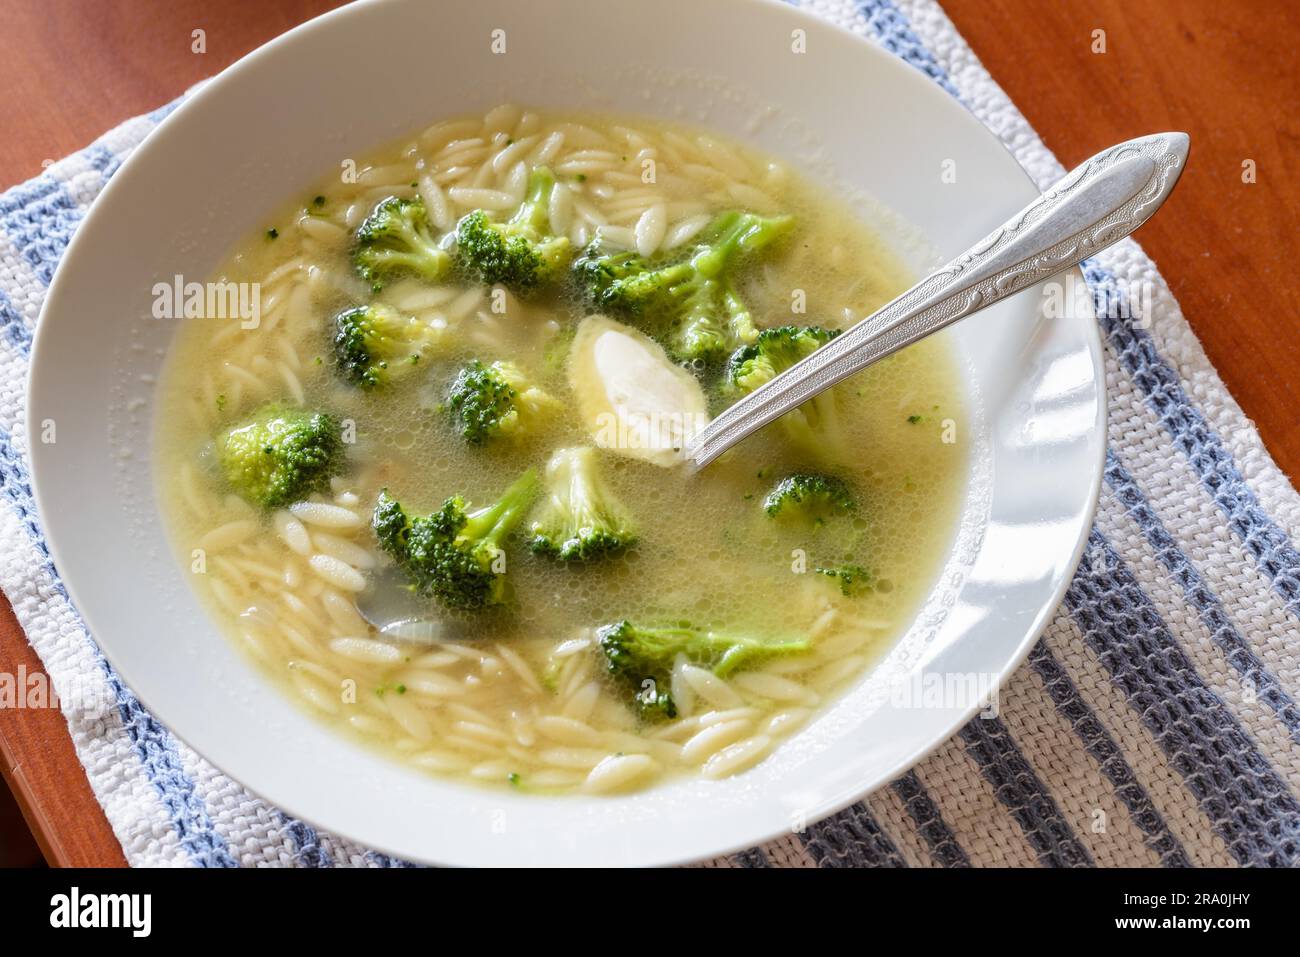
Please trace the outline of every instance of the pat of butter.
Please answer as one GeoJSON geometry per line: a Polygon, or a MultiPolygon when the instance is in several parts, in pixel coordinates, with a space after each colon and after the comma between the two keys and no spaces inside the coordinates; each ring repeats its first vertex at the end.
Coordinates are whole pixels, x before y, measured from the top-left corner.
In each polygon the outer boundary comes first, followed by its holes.
{"type": "Polygon", "coordinates": [[[662,347],[639,331],[603,316],[591,315],[581,322],[570,354],[569,377],[580,415],[599,447],[669,468],[684,462],[684,449],[692,437],[708,423],[707,403],[698,379],[669,359],[662,347]]]}

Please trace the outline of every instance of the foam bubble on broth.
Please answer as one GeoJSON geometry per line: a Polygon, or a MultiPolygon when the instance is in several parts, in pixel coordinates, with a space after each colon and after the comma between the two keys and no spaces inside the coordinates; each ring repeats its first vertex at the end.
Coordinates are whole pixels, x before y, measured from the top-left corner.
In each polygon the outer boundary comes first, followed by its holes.
{"type": "MultiPolygon", "coordinates": [[[[332,367],[327,325],[337,311],[368,299],[347,258],[357,218],[386,195],[412,195],[433,180],[446,219],[461,215],[456,189],[507,189],[513,166],[493,169],[493,158],[525,141],[524,160],[562,133],[564,145],[547,159],[567,191],[575,242],[588,213],[626,230],[655,202],[667,210],[667,235],[694,218],[760,199],[796,216],[798,227],[783,249],[747,271],[737,284],[760,326],[813,323],[839,329],[896,295],[910,280],[883,240],[848,215],[843,204],[774,161],[711,134],[707,153],[696,143],[697,131],[637,118],[522,114],[504,131],[449,123],[374,154],[356,185],[325,179],[268,219],[280,235],[270,242],[261,228],[233,252],[217,278],[261,283],[266,312],[260,329],[234,332],[222,321],[191,321],[179,332],[163,374],[157,436],[160,493],[179,556],[188,568],[195,543],[231,521],[258,521],[256,533],[214,553],[195,582],[224,631],[321,717],[428,771],[550,792],[582,787],[597,760],[611,754],[645,753],[655,764],[634,786],[699,768],[709,755],[684,759],[680,748],[709,706],[700,699],[674,723],[640,726],[618,690],[609,684],[591,640],[593,627],[625,618],[650,624],[681,621],[724,632],[798,636],[834,611],[833,622],[808,655],[755,668],[803,685],[800,701],[767,699],[730,682],[729,694],[757,711],[746,734],[763,734],[766,720],[792,706],[822,705],[853,676],[824,684],[827,666],[849,654],[873,661],[903,632],[935,579],[955,529],[965,478],[965,444],[941,440],[948,420],[962,426],[961,390],[953,356],[943,336],[921,342],[840,386],[841,417],[853,456],[831,471],[848,481],[860,506],[854,517],[815,533],[783,527],[763,514],[762,500],[783,474],[825,468],[790,448],[776,428],[751,438],[698,476],[601,452],[604,479],[639,527],[635,549],[588,566],[573,566],[529,553],[516,536],[508,546],[511,606],[443,617],[472,640],[441,649],[402,644],[398,661],[365,661],[339,653],[341,639],[369,638],[347,594],[326,581],[251,508],[229,494],[204,457],[214,435],[267,400],[292,401],[291,380],[300,384],[307,403],[357,423],[350,470],[330,492],[365,517],[385,485],[415,514],[430,512],[452,493],[486,504],[530,465],[542,471],[553,449],[594,443],[570,408],[535,437],[470,448],[450,427],[441,404],[454,373],[470,359],[514,361],[563,403],[571,403],[562,351],[581,313],[564,297],[508,298],[506,316],[493,313],[488,293],[454,281],[446,296],[406,281],[383,290],[380,299],[447,327],[446,343],[392,390],[362,393],[339,382],[332,367]],[[811,569],[848,562],[870,568],[874,588],[849,599],[811,569]],[[650,150],[660,177],[652,190],[637,177],[650,150]],[[791,312],[796,289],[806,294],[807,313],[791,312]],[[791,571],[798,549],[807,553],[807,573],[791,571]],[[370,182],[366,170],[387,170],[388,182],[370,182]],[[339,690],[355,681],[355,702],[339,690]]],[[[319,550],[332,534],[379,557],[367,526],[354,530],[307,528],[319,550]]]]}

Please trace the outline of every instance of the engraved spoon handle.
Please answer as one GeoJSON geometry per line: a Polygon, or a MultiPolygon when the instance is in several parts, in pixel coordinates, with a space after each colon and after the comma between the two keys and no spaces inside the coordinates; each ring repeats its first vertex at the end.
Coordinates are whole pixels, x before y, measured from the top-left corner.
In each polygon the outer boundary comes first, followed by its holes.
{"type": "Polygon", "coordinates": [[[686,458],[697,468],[708,464],[737,442],[824,390],[882,358],[965,317],[1072,266],[1132,233],[1158,209],[1174,187],[1186,162],[1190,138],[1183,132],[1167,132],[1133,139],[1101,151],[1065,175],[1041,196],[989,235],[805,359],[738,401],[696,434],[686,450],[686,458]]]}

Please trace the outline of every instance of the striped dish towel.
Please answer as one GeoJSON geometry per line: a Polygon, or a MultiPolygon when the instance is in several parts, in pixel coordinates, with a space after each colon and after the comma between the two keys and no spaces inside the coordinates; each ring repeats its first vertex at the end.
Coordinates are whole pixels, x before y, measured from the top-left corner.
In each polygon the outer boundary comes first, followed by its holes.
{"type": "MultiPolygon", "coordinates": [[[[766,845],[713,862],[718,866],[1300,865],[1300,599],[1300,500],[1216,375],[1153,264],[1130,239],[1085,264],[1088,281],[1111,300],[1143,281],[1156,291],[1141,327],[1126,319],[1103,319],[1110,415],[1109,451],[1099,513],[1079,571],[1044,637],[1002,693],[998,718],[975,719],[912,772],[834,817],[766,845]]],[[[106,708],[64,707],[72,737],[90,782],[132,865],[404,866],[398,861],[317,830],[254,797],[176,740],[120,683],[72,608],[44,547],[23,458],[24,387],[33,325],[56,263],[87,207],[126,155],[166,115],[167,109],[123,124],[90,147],[0,197],[0,584],[57,688],[101,689],[106,708]]],[[[876,42],[928,74],[993,129],[1041,186],[1063,171],[932,0],[804,0],[809,10],[876,42]]]]}

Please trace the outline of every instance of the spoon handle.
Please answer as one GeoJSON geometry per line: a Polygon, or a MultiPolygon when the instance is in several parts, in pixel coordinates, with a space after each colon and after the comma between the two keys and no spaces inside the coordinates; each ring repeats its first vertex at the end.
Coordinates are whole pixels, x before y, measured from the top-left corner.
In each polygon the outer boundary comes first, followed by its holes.
{"type": "Polygon", "coordinates": [[[1101,151],[1065,175],[1043,194],[984,239],[800,362],[725,410],[694,436],[685,456],[697,468],[709,463],[733,445],[810,398],[878,360],[965,317],[1068,268],[1125,237],[1142,225],[1168,197],[1185,164],[1190,139],[1184,132],[1164,132],[1127,141],[1101,151]]]}

